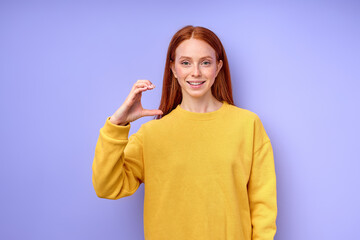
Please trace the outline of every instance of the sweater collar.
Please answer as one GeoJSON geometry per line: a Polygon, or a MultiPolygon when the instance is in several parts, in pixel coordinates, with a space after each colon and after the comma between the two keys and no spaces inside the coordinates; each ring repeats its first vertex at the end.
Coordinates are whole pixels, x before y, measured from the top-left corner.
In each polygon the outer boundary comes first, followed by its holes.
{"type": "Polygon", "coordinates": [[[226,101],[222,101],[222,106],[218,109],[214,111],[203,113],[192,112],[184,109],[178,104],[176,108],[172,111],[176,114],[182,117],[194,120],[208,120],[217,118],[224,113],[225,109],[227,108],[228,104],[226,101]]]}

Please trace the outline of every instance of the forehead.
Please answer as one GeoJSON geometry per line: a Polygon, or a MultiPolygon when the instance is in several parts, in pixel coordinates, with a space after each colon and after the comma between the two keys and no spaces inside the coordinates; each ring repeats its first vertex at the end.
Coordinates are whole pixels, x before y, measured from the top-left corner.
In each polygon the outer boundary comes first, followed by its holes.
{"type": "Polygon", "coordinates": [[[193,39],[184,40],[176,49],[175,54],[176,58],[179,58],[183,56],[187,56],[196,59],[196,58],[200,58],[206,56],[210,56],[214,58],[215,58],[215,51],[209,44],[202,40],[195,39],[191,38],[193,39]]]}

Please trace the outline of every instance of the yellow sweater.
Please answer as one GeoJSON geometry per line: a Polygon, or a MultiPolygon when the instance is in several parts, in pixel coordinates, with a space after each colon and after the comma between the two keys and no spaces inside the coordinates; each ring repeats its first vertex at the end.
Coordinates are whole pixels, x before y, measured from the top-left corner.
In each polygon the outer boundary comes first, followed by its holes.
{"type": "Polygon", "coordinates": [[[132,195],[138,188],[141,183],[145,183],[144,214],[144,240],[272,240],[276,232],[277,202],[276,191],[276,179],[272,146],[258,115],[248,110],[231,105],[225,102],[217,111],[202,113],[190,112],[178,106],[162,118],[157,120],[153,119],[141,125],[137,132],[128,137],[131,124],[124,126],[112,124],[108,117],[99,135],[92,167],[93,171],[92,180],[97,196],[101,198],[116,199],[132,195]]]}

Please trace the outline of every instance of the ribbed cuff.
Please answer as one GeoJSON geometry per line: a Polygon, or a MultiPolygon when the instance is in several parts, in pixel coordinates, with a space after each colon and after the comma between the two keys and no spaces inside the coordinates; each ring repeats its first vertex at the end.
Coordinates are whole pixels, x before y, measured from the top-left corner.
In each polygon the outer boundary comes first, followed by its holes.
{"type": "Polygon", "coordinates": [[[128,125],[122,126],[123,125],[118,125],[111,123],[109,119],[112,117],[107,117],[105,124],[102,129],[103,133],[108,136],[115,139],[123,140],[127,140],[129,135],[130,128],[131,126],[129,122],[128,125]]]}

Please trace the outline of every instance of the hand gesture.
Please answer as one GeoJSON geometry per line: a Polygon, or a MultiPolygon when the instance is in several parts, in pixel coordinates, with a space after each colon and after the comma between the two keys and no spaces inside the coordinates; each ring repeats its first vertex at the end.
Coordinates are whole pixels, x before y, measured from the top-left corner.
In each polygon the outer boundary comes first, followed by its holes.
{"type": "Polygon", "coordinates": [[[116,111],[111,117],[110,120],[113,124],[121,125],[123,126],[128,124],[128,123],[145,116],[149,116],[160,115],[164,113],[160,110],[155,109],[153,110],[144,109],[142,106],[141,101],[142,92],[156,88],[149,80],[138,80],[133,86],[129,94],[124,102],[116,111]]]}

